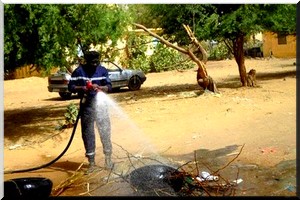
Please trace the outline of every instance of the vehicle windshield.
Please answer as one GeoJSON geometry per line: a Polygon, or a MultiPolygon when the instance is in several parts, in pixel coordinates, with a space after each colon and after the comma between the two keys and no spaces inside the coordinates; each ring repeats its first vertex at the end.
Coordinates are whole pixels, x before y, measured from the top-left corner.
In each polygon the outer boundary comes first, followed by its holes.
{"type": "Polygon", "coordinates": [[[111,62],[101,62],[101,65],[105,67],[108,71],[119,71],[120,70],[116,65],[111,62]]]}

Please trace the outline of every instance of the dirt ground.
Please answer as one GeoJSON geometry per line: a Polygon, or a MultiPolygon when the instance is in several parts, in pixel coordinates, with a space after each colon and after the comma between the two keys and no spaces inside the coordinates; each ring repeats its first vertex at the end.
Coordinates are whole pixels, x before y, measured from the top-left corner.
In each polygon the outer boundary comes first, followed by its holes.
{"type": "MultiPolygon", "coordinates": [[[[85,176],[81,173],[87,165],[84,153],[79,124],[70,148],[57,162],[45,168],[28,172],[4,174],[4,180],[23,177],[47,177],[53,182],[53,196],[136,196],[141,194],[134,191],[127,181],[119,177],[132,169],[134,164],[145,159],[168,163],[178,167],[188,163],[198,162],[198,171],[219,171],[219,175],[227,180],[242,179],[235,192],[235,196],[296,196],[296,72],[295,59],[245,59],[247,70],[253,68],[257,70],[258,87],[252,88],[240,87],[238,69],[234,60],[218,61],[209,61],[206,66],[210,76],[216,81],[220,94],[214,94],[200,89],[196,82],[196,69],[147,74],[147,79],[139,91],[129,91],[123,88],[120,92],[109,94],[112,110],[112,131],[114,171],[103,170],[102,148],[98,135],[96,160],[100,170],[93,175],[85,176]],[[66,181],[74,180],[72,184],[66,181]]],[[[57,130],[60,121],[64,121],[64,114],[69,103],[79,104],[79,99],[75,96],[70,100],[62,100],[57,93],[50,93],[47,89],[47,78],[32,77],[21,79],[4,81],[4,171],[32,168],[49,162],[58,156],[67,145],[73,129],[57,130]]]]}

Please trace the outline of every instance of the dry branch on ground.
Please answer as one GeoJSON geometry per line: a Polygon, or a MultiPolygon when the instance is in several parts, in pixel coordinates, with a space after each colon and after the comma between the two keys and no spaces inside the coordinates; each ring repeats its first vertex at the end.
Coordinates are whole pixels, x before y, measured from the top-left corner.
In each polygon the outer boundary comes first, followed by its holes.
{"type": "MultiPolygon", "coordinates": [[[[227,164],[215,171],[210,173],[211,176],[219,177],[215,180],[201,180],[200,175],[200,170],[198,166],[198,162],[200,162],[196,160],[196,153],[194,154],[195,160],[187,162],[176,169],[176,173],[170,175],[167,179],[167,181],[178,179],[182,180],[182,185],[180,190],[175,193],[178,196],[234,196],[237,184],[238,176],[238,171],[234,181],[230,181],[223,177],[220,172],[229,166],[241,153],[243,149],[244,145],[243,145],[238,154],[230,161],[227,164]],[[185,166],[195,164],[194,170],[185,170],[185,166]]],[[[68,189],[79,187],[84,189],[85,191],[79,193],[78,196],[91,195],[91,192],[95,191],[108,184],[112,184],[120,180],[129,184],[134,192],[148,192],[146,191],[139,191],[139,189],[132,185],[131,186],[128,177],[129,169],[126,174],[116,172],[114,169],[109,171],[106,180],[101,182],[97,181],[95,182],[96,177],[101,177],[100,173],[103,172],[101,167],[90,175],[84,175],[84,173],[81,169],[83,164],[83,162],[74,173],[69,177],[54,188],[52,192],[52,196],[59,196],[68,189]],[[113,173],[114,178],[110,178],[113,173]]],[[[152,158],[148,157],[137,157],[132,154],[122,147],[123,146],[117,145],[125,152],[127,156],[128,161],[130,165],[129,167],[134,170],[138,168],[136,163],[132,162],[137,160],[145,166],[147,162],[146,160],[156,161],[157,163],[162,164],[161,162],[152,158]]],[[[157,188],[153,188],[153,192],[158,196],[174,196],[174,194],[169,191],[157,188]]]]}

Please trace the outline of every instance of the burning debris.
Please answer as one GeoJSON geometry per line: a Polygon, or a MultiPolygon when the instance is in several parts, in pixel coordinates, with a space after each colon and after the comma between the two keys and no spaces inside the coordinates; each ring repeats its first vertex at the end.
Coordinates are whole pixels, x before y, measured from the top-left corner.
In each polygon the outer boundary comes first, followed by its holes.
{"type": "MultiPolygon", "coordinates": [[[[211,173],[205,171],[199,172],[197,164],[198,161],[195,160],[196,165],[196,169],[189,171],[185,170],[185,166],[192,162],[189,162],[180,167],[176,169],[172,167],[164,165],[149,165],[142,167],[136,169],[130,173],[130,182],[138,191],[144,195],[155,195],[160,196],[164,195],[171,196],[234,196],[237,185],[243,181],[243,180],[237,177],[235,180],[230,181],[221,176],[220,171],[226,168],[231,163],[240,155],[241,151],[236,155],[236,157],[223,167],[215,172],[211,173]]],[[[240,149],[242,150],[244,146],[240,149]]]]}
{"type": "Polygon", "coordinates": [[[113,185],[117,185],[114,189],[117,190],[120,185],[128,184],[127,188],[131,189],[131,195],[138,196],[234,196],[238,185],[244,180],[238,177],[239,173],[237,171],[237,175],[234,179],[229,180],[222,176],[220,172],[231,164],[240,154],[244,146],[241,148],[239,153],[229,162],[224,166],[214,172],[200,171],[198,165],[199,161],[195,160],[194,162],[190,161],[177,168],[171,165],[163,163],[156,159],[156,164],[152,164],[155,159],[145,156],[137,157],[127,151],[120,146],[127,156],[127,162],[123,160],[119,162],[119,166],[123,165],[124,170],[120,172],[120,168],[116,167],[108,171],[102,168],[87,176],[81,171],[82,163],[73,175],[56,187],[52,192],[52,196],[58,196],[68,189],[79,187],[85,191],[81,191],[78,195],[83,196],[85,195],[98,196],[94,194],[99,190],[106,191],[105,187],[113,188],[113,185]],[[149,160],[151,164],[147,163],[149,160]]]}

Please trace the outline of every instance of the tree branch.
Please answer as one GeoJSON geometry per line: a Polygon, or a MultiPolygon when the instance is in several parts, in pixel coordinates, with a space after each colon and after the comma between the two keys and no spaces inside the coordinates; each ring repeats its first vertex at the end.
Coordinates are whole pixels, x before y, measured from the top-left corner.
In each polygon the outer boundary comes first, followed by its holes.
{"type": "Polygon", "coordinates": [[[205,50],[194,35],[189,26],[184,24],[183,25],[189,36],[194,45],[199,49],[203,57],[203,62],[206,63],[207,61],[207,52],[205,50]]]}
{"type": "Polygon", "coordinates": [[[182,53],[187,54],[188,54],[188,51],[185,49],[172,44],[173,43],[171,43],[158,35],[150,31],[144,26],[140,24],[134,23],[135,27],[136,25],[137,27],[142,29],[148,33],[152,36],[160,40],[160,41],[168,46],[173,48],[177,50],[182,53]]]}
{"type": "Polygon", "coordinates": [[[224,42],[228,49],[229,49],[230,53],[234,54],[233,46],[231,45],[229,41],[225,39],[224,42]]]}

